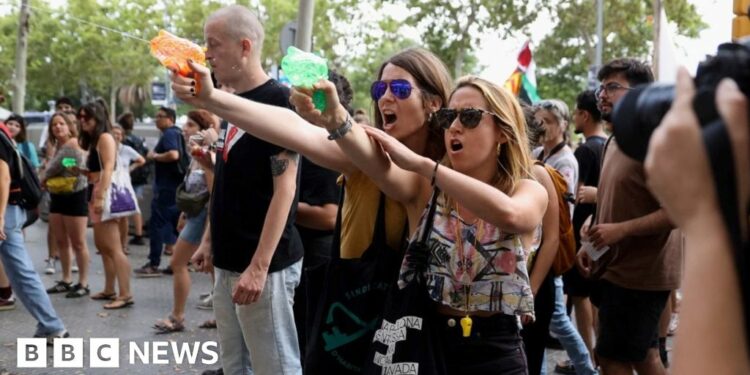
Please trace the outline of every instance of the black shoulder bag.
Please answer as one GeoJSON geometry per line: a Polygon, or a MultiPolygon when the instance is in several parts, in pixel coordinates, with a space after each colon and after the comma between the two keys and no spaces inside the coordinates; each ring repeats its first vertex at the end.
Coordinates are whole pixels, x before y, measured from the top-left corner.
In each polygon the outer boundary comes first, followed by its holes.
{"type": "Polygon", "coordinates": [[[308,305],[304,369],[305,374],[361,374],[375,330],[380,325],[382,309],[388,289],[395,284],[402,258],[400,249],[391,249],[386,242],[385,195],[381,192],[372,242],[360,259],[341,259],[340,254],[340,246],[342,211],[344,195],[342,188],[331,259],[328,263],[307,269],[307,284],[317,286],[316,290],[308,292],[308,298],[312,301],[308,305]]]}
{"type": "Polygon", "coordinates": [[[447,374],[444,352],[439,332],[436,332],[434,321],[437,317],[436,306],[429,296],[425,279],[430,251],[427,241],[432,230],[439,190],[435,188],[418,240],[411,243],[406,252],[404,262],[408,264],[411,271],[407,278],[407,285],[401,290],[398,285],[391,286],[384,310],[382,322],[376,332],[369,352],[364,374],[376,375],[385,374],[425,374],[438,375],[447,374]]]}

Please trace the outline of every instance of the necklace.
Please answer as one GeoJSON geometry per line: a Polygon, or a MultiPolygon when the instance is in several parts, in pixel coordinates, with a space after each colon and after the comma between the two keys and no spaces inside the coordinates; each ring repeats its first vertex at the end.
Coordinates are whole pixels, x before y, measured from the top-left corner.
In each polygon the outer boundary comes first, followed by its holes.
{"type": "MultiPolygon", "coordinates": [[[[455,209],[457,218],[456,231],[455,235],[458,253],[463,274],[468,274],[471,267],[470,257],[467,250],[465,250],[462,232],[463,222],[460,212],[458,203],[455,203],[455,209]]],[[[465,297],[464,311],[465,315],[460,321],[463,337],[470,337],[473,322],[469,314],[469,304],[472,282],[470,281],[463,285],[465,297]]],[[[471,225],[477,228],[474,237],[474,249],[477,249],[479,240],[482,238],[485,224],[484,221],[477,217],[471,225]]]]}

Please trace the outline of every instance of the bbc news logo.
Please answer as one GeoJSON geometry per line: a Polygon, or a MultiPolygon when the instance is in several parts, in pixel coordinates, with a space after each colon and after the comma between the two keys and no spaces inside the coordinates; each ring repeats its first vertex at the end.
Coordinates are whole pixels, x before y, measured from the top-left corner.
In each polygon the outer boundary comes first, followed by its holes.
{"type": "MultiPolygon", "coordinates": [[[[132,365],[139,364],[194,364],[212,365],[218,363],[218,344],[214,341],[186,343],[179,343],[171,341],[147,341],[140,344],[133,342],[129,342],[128,349],[128,359],[122,362],[132,365]]],[[[84,340],[80,338],[58,338],[53,341],[52,352],[52,368],[84,368],[84,340]]],[[[117,368],[121,367],[120,354],[120,340],[116,338],[90,338],[89,343],[89,360],[87,368],[117,368]]],[[[48,364],[47,352],[48,348],[46,338],[17,338],[17,368],[46,368],[48,364]]]]}

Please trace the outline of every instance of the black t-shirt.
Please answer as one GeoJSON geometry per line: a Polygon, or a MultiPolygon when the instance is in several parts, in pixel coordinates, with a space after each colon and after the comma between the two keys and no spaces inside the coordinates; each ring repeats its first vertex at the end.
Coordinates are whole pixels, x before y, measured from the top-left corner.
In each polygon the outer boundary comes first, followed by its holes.
{"type": "MultiPolygon", "coordinates": [[[[222,124],[217,149],[214,183],[212,193],[210,216],[212,247],[215,267],[242,273],[250,263],[257,247],[270,203],[274,193],[273,182],[270,167],[270,157],[284,152],[283,148],[263,141],[224,121],[222,124]]],[[[284,231],[272,258],[268,272],[283,270],[303,257],[303,248],[297,231],[294,225],[299,192],[297,192],[291,206],[284,231]]],[[[260,86],[238,95],[257,102],[289,108],[289,89],[281,85],[276,80],[270,80],[260,86]]],[[[299,171],[298,167],[297,182],[299,186],[299,171]]]]}
{"type": "MultiPolygon", "coordinates": [[[[301,176],[299,188],[300,192],[299,201],[314,206],[322,206],[328,204],[338,204],[340,189],[336,182],[339,175],[338,172],[324,168],[313,163],[306,158],[301,157],[301,176]]],[[[330,252],[330,249],[311,249],[310,246],[317,246],[314,240],[326,236],[332,236],[334,231],[332,230],[325,231],[307,228],[298,224],[297,228],[300,234],[305,250],[306,257],[311,252],[318,254],[326,251],[330,252]]]]}
{"type": "MultiPolygon", "coordinates": [[[[0,160],[5,161],[8,166],[11,179],[10,190],[8,201],[8,203],[16,202],[20,197],[19,183],[18,179],[20,176],[16,160],[16,151],[10,146],[10,139],[7,135],[7,131],[4,135],[0,134],[0,137],[5,137],[5,139],[0,141],[0,160]]],[[[3,128],[7,129],[3,124],[3,128]]],[[[4,131],[4,129],[0,129],[0,131],[4,131]]]]}
{"type": "MultiPolygon", "coordinates": [[[[576,149],[574,154],[578,162],[579,168],[579,181],[585,186],[598,186],[599,181],[602,153],[606,138],[598,136],[593,136],[587,138],[585,143],[576,149]]],[[[578,204],[575,208],[572,221],[574,228],[576,242],[580,247],[580,230],[586,219],[595,212],[596,204],[578,204]]]]}
{"type": "MultiPolygon", "coordinates": [[[[184,176],[179,172],[178,161],[164,162],[155,161],[155,177],[154,182],[155,188],[173,190],[182,182],[184,176]]],[[[179,142],[183,132],[175,126],[173,126],[163,131],[154,149],[154,153],[163,153],[175,150],[179,152],[180,148],[179,142]]]]}

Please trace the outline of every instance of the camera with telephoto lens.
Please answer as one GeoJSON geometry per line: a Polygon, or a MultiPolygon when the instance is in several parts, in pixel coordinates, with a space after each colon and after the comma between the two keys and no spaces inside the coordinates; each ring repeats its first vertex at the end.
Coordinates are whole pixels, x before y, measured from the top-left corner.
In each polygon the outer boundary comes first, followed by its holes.
{"type": "MultiPolygon", "coordinates": [[[[670,108],[674,97],[674,85],[658,84],[641,85],[629,91],[615,107],[613,114],[613,131],[619,147],[627,155],[639,161],[643,161],[646,155],[650,138],[653,132],[670,108]]],[[[719,46],[716,55],[700,63],[694,81],[696,92],[693,102],[693,107],[704,133],[704,138],[713,126],[724,127],[717,110],[715,98],[717,85],[723,78],[732,78],[746,96],[750,97],[750,38],[740,43],[726,43],[719,46]]]]}

